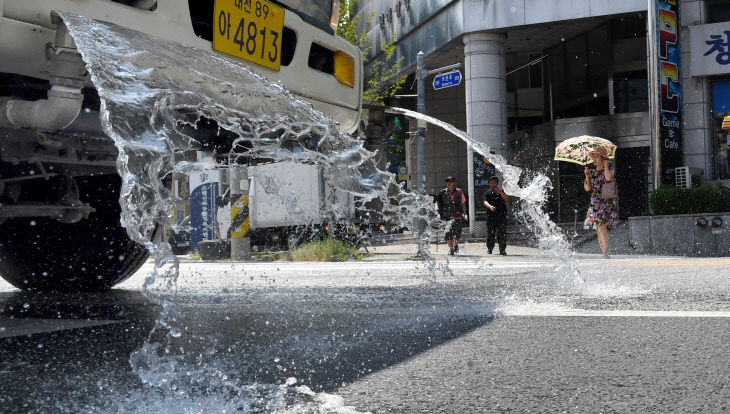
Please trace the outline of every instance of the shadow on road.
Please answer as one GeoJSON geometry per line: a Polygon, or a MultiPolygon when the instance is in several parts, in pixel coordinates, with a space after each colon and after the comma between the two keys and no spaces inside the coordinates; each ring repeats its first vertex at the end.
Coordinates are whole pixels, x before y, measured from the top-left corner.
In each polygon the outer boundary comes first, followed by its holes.
{"type": "MultiPolygon", "coordinates": [[[[488,304],[447,289],[411,288],[309,288],[305,289],[256,289],[215,294],[182,294],[178,299],[182,314],[177,323],[184,334],[170,342],[172,352],[180,357],[178,387],[194,398],[214,395],[228,399],[241,399],[241,392],[232,394],[219,379],[226,378],[225,384],[281,384],[291,377],[317,391],[333,390],[366,375],[399,363],[488,323],[494,309],[488,304]]],[[[3,355],[0,371],[0,404],[17,408],[17,412],[43,412],[47,407],[43,401],[52,401],[61,407],[88,407],[115,396],[152,392],[131,370],[128,357],[146,340],[160,310],[138,292],[115,290],[99,294],[34,294],[19,292],[0,294],[0,326],[9,321],[29,328],[28,332],[0,337],[0,351],[3,355]],[[39,320],[57,320],[57,330],[32,329],[39,320]],[[69,321],[84,322],[84,326],[65,326],[69,321]]]]}
{"type": "Polygon", "coordinates": [[[190,357],[216,359],[216,365],[225,360],[224,372],[233,372],[244,382],[276,383],[293,376],[316,391],[331,390],[360,377],[398,363],[462,335],[487,323],[493,317],[493,307],[486,303],[473,300],[453,291],[423,288],[342,288],[330,289],[254,290],[214,296],[206,300],[198,296],[180,298],[185,315],[196,315],[193,319],[186,318],[182,323],[194,334],[181,337],[178,341],[190,357]]]}

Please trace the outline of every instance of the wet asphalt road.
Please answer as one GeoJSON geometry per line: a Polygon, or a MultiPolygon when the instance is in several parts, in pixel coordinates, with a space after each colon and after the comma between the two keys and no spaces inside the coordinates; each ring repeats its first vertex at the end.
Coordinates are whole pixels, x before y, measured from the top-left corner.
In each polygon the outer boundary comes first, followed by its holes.
{"type": "Polygon", "coordinates": [[[414,261],[360,262],[330,264],[256,263],[183,263],[175,301],[181,310],[174,324],[183,332],[178,338],[166,338],[161,328],[150,334],[161,309],[139,292],[149,266],[110,293],[75,295],[31,295],[0,285],[0,406],[4,412],[353,412],[429,413],[434,412],[721,412],[730,410],[730,259],[619,257],[607,261],[583,256],[573,268],[548,258],[523,256],[485,260],[463,257],[434,272],[414,261]],[[148,339],[168,345],[168,363],[174,359],[175,374],[164,365],[146,373],[162,387],[146,386],[130,367],[130,355],[148,339]],[[289,378],[322,394],[312,395],[279,385],[289,378]],[[331,400],[330,395],[342,396],[344,403],[331,400]]]}

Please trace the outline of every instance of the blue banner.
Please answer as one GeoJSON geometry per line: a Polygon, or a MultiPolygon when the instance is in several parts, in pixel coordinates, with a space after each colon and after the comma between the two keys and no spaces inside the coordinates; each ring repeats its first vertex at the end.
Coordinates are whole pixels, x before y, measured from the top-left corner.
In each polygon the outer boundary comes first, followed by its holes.
{"type": "Polygon", "coordinates": [[[217,210],[216,201],[220,194],[220,171],[210,170],[192,174],[190,177],[190,185],[191,189],[190,198],[190,205],[191,217],[190,221],[191,231],[191,249],[196,249],[199,242],[206,240],[213,240],[218,239],[217,210]]]}

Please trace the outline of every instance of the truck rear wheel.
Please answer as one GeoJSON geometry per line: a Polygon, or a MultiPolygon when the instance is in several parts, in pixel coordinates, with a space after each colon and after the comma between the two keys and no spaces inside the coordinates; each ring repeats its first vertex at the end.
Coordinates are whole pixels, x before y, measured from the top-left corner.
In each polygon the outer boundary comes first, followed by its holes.
{"type": "MultiPolygon", "coordinates": [[[[120,222],[120,208],[118,200],[122,181],[118,175],[101,175],[90,177],[76,177],[81,200],[96,209],[89,217],[72,224],[65,224],[51,218],[11,218],[0,224],[0,276],[7,281],[20,289],[36,291],[64,291],[68,292],[105,290],[129,277],[140,268],[148,256],[147,250],[129,238],[120,222]]],[[[38,188],[29,188],[30,192],[49,191],[48,187],[39,182],[38,188]]]]}

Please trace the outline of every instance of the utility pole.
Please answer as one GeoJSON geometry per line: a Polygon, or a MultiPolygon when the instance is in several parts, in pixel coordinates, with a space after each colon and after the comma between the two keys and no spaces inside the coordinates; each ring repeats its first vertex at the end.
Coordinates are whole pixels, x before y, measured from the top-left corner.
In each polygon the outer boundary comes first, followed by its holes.
{"type": "Polygon", "coordinates": [[[647,0],[647,25],[648,77],[649,110],[650,116],[650,141],[651,161],[652,189],[655,190],[661,187],[663,176],[661,162],[661,131],[659,111],[658,59],[657,23],[656,14],[656,0],[647,0]]]}
{"type": "MultiPolygon", "coordinates": [[[[425,187],[425,140],[426,122],[419,119],[417,131],[417,174],[416,187],[418,192],[423,194],[425,187]]],[[[424,52],[420,51],[417,55],[417,66],[416,70],[417,90],[417,112],[425,115],[425,79],[428,75],[428,71],[424,65],[424,52]]]]}
{"type": "MultiPolygon", "coordinates": [[[[417,155],[416,188],[418,193],[423,195],[425,187],[425,140],[426,122],[418,118],[417,123],[417,155]]],[[[417,55],[416,79],[417,85],[417,112],[425,115],[425,81],[428,71],[425,69],[424,60],[425,55],[423,51],[419,51],[417,55]]],[[[425,257],[425,253],[423,250],[423,235],[425,228],[425,220],[422,218],[418,218],[418,251],[416,255],[419,259],[425,257]]]]}

